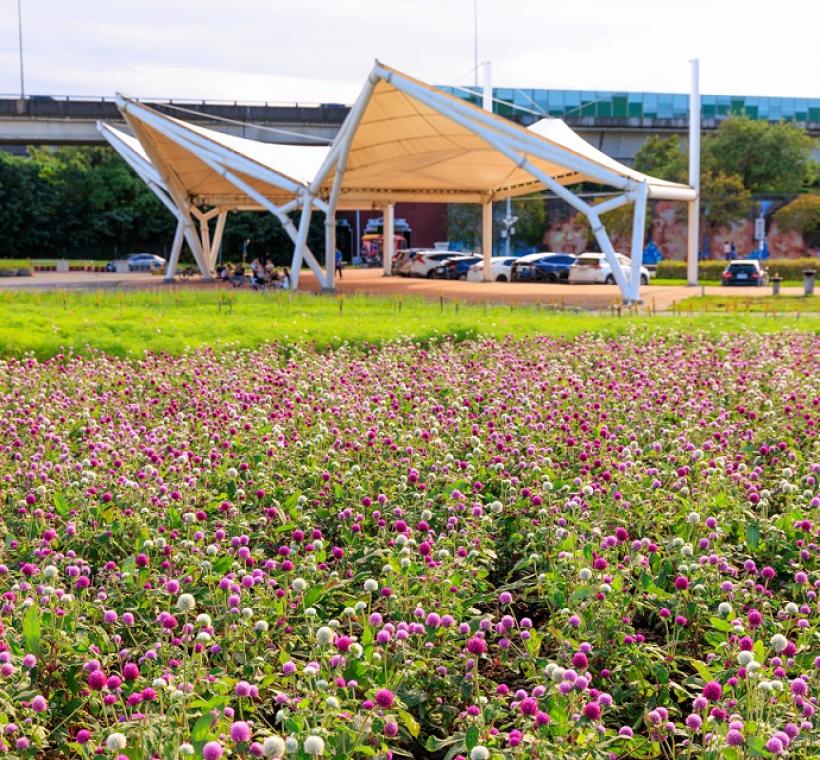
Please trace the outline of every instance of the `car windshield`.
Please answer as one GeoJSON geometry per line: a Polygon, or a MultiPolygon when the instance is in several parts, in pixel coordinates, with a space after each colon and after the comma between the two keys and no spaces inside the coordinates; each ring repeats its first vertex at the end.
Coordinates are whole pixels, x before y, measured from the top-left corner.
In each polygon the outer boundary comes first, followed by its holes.
{"type": "Polygon", "coordinates": [[[750,273],[757,272],[757,267],[753,264],[733,264],[729,266],[728,271],[732,273],[742,273],[740,272],[750,273]]]}

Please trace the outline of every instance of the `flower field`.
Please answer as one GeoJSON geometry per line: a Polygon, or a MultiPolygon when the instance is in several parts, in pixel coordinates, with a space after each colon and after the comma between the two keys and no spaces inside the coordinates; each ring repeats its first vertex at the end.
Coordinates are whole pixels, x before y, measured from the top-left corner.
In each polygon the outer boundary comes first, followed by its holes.
{"type": "Polygon", "coordinates": [[[817,336],[797,332],[762,335],[651,334],[614,337],[496,339],[348,346],[325,352],[298,346],[120,359],[102,354],[3,361],[0,423],[2,516],[0,520],[0,747],[13,758],[84,758],[457,758],[815,758],[820,756],[820,518],[820,380],[817,336]]]}

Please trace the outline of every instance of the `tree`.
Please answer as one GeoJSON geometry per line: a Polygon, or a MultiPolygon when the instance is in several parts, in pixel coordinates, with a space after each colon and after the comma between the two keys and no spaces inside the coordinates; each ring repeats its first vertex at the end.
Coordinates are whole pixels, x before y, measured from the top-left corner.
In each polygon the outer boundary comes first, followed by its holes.
{"type": "Polygon", "coordinates": [[[663,137],[659,135],[651,135],[643,144],[637,153],[633,165],[636,170],[654,177],[665,180],[675,182],[687,183],[688,161],[686,153],[681,149],[679,137],[675,136],[663,137]]]}
{"type": "Polygon", "coordinates": [[[774,214],[774,218],[780,228],[786,231],[795,231],[801,233],[807,246],[811,248],[820,248],[820,195],[811,195],[799,196],[781,208],[774,214]]]}
{"type": "MultiPolygon", "coordinates": [[[[512,199],[511,214],[518,218],[514,226],[516,231],[513,240],[513,245],[534,246],[541,246],[547,223],[544,200],[538,195],[512,199]]],[[[467,248],[478,250],[481,244],[481,206],[477,204],[451,204],[448,209],[448,239],[454,243],[460,243],[467,248]]],[[[493,233],[494,247],[501,242],[502,221],[506,215],[506,201],[493,204],[493,233]]]]}
{"type": "Polygon", "coordinates": [[[800,192],[807,174],[812,145],[812,141],[805,131],[785,122],[771,123],[751,119],[745,116],[734,116],[723,121],[715,134],[705,136],[703,143],[702,165],[705,171],[740,176],[743,185],[749,192],[757,194],[794,194],[800,192]]]}
{"type": "Polygon", "coordinates": [[[738,175],[730,175],[720,171],[707,171],[702,174],[700,192],[701,212],[706,224],[714,231],[726,227],[736,220],[742,219],[748,215],[752,209],[752,196],[738,175]]]}

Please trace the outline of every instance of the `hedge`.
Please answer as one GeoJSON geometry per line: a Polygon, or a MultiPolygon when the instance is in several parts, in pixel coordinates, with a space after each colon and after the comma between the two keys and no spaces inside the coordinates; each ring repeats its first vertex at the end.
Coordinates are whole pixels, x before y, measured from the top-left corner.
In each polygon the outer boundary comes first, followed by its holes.
{"type": "MultiPolygon", "coordinates": [[[[820,269],[820,260],[813,258],[797,258],[793,259],[771,259],[763,263],[772,276],[776,274],[787,280],[802,280],[804,270],[808,268],[815,269],[820,269]]],[[[664,261],[659,263],[656,270],[655,277],[665,279],[685,279],[687,275],[687,265],[685,261],[664,261]]],[[[699,262],[699,279],[719,281],[726,265],[726,261],[712,260],[699,262]]]]}

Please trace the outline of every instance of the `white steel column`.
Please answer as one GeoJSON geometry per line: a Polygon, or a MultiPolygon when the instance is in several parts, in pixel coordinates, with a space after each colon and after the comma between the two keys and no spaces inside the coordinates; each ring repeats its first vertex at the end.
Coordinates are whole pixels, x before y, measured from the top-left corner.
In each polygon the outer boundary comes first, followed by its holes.
{"type": "Polygon", "coordinates": [[[227,210],[221,208],[218,215],[213,238],[211,244],[211,255],[209,261],[210,267],[214,269],[221,245],[227,217],[227,210]]]}
{"type": "Polygon", "coordinates": [[[300,221],[294,248],[294,254],[292,260],[290,277],[291,289],[295,291],[298,287],[300,273],[304,251],[307,246],[307,237],[313,209],[312,204],[312,197],[306,193],[303,197],[303,203],[300,221]]]}
{"type": "Polygon", "coordinates": [[[383,243],[382,250],[384,275],[389,277],[392,273],[392,264],[394,256],[395,203],[389,203],[384,206],[383,223],[383,243]]]}
{"type": "Polygon", "coordinates": [[[336,231],[335,210],[328,209],[325,219],[325,263],[326,279],[324,283],[324,289],[331,291],[335,289],[335,271],[336,231]]]}
{"type": "Polygon", "coordinates": [[[168,262],[164,279],[167,282],[172,282],[175,274],[179,259],[184,238],[184,221],[178,216],[177,226],[168,262]]]}
{"type": "Polygon", "coordinates": [[[491,69],[491,61],[485,61],[483,65],[484,69],[483,97],[482,98],[482,108],[487,111],[492,112],[493,108],[493,104],[492,85],[491,80],[492,76],[491,69]]]}
{"type": "Polygon", "coordinates": [[[687,281],[689,286],[696,286],[698,282],[699,224],[700,202],[699,194],[700,188],[700,127],[699,58],[691,60],[691,89],[689,103],[689,183],[696,193],[695,199],[688,202],[687,255],[687,281]]]}
{"type": "Polygon", "coordinates": [[[488,198],[481,206],[482,214],[482,229],[481,240],[483,263],[482,278],[485,283],[491,281],[492,234],[492,198],[488,198]]]}
{"type": "Polygon", "coordinates": [[[648,192],[648,187],[647,183],[642,183],[639,187],[633,210],[633,223],[631,253],[630,298],[635,303],[640,303],[640,271],[642,263],[645,233],[645,221],[648,192]]]}

